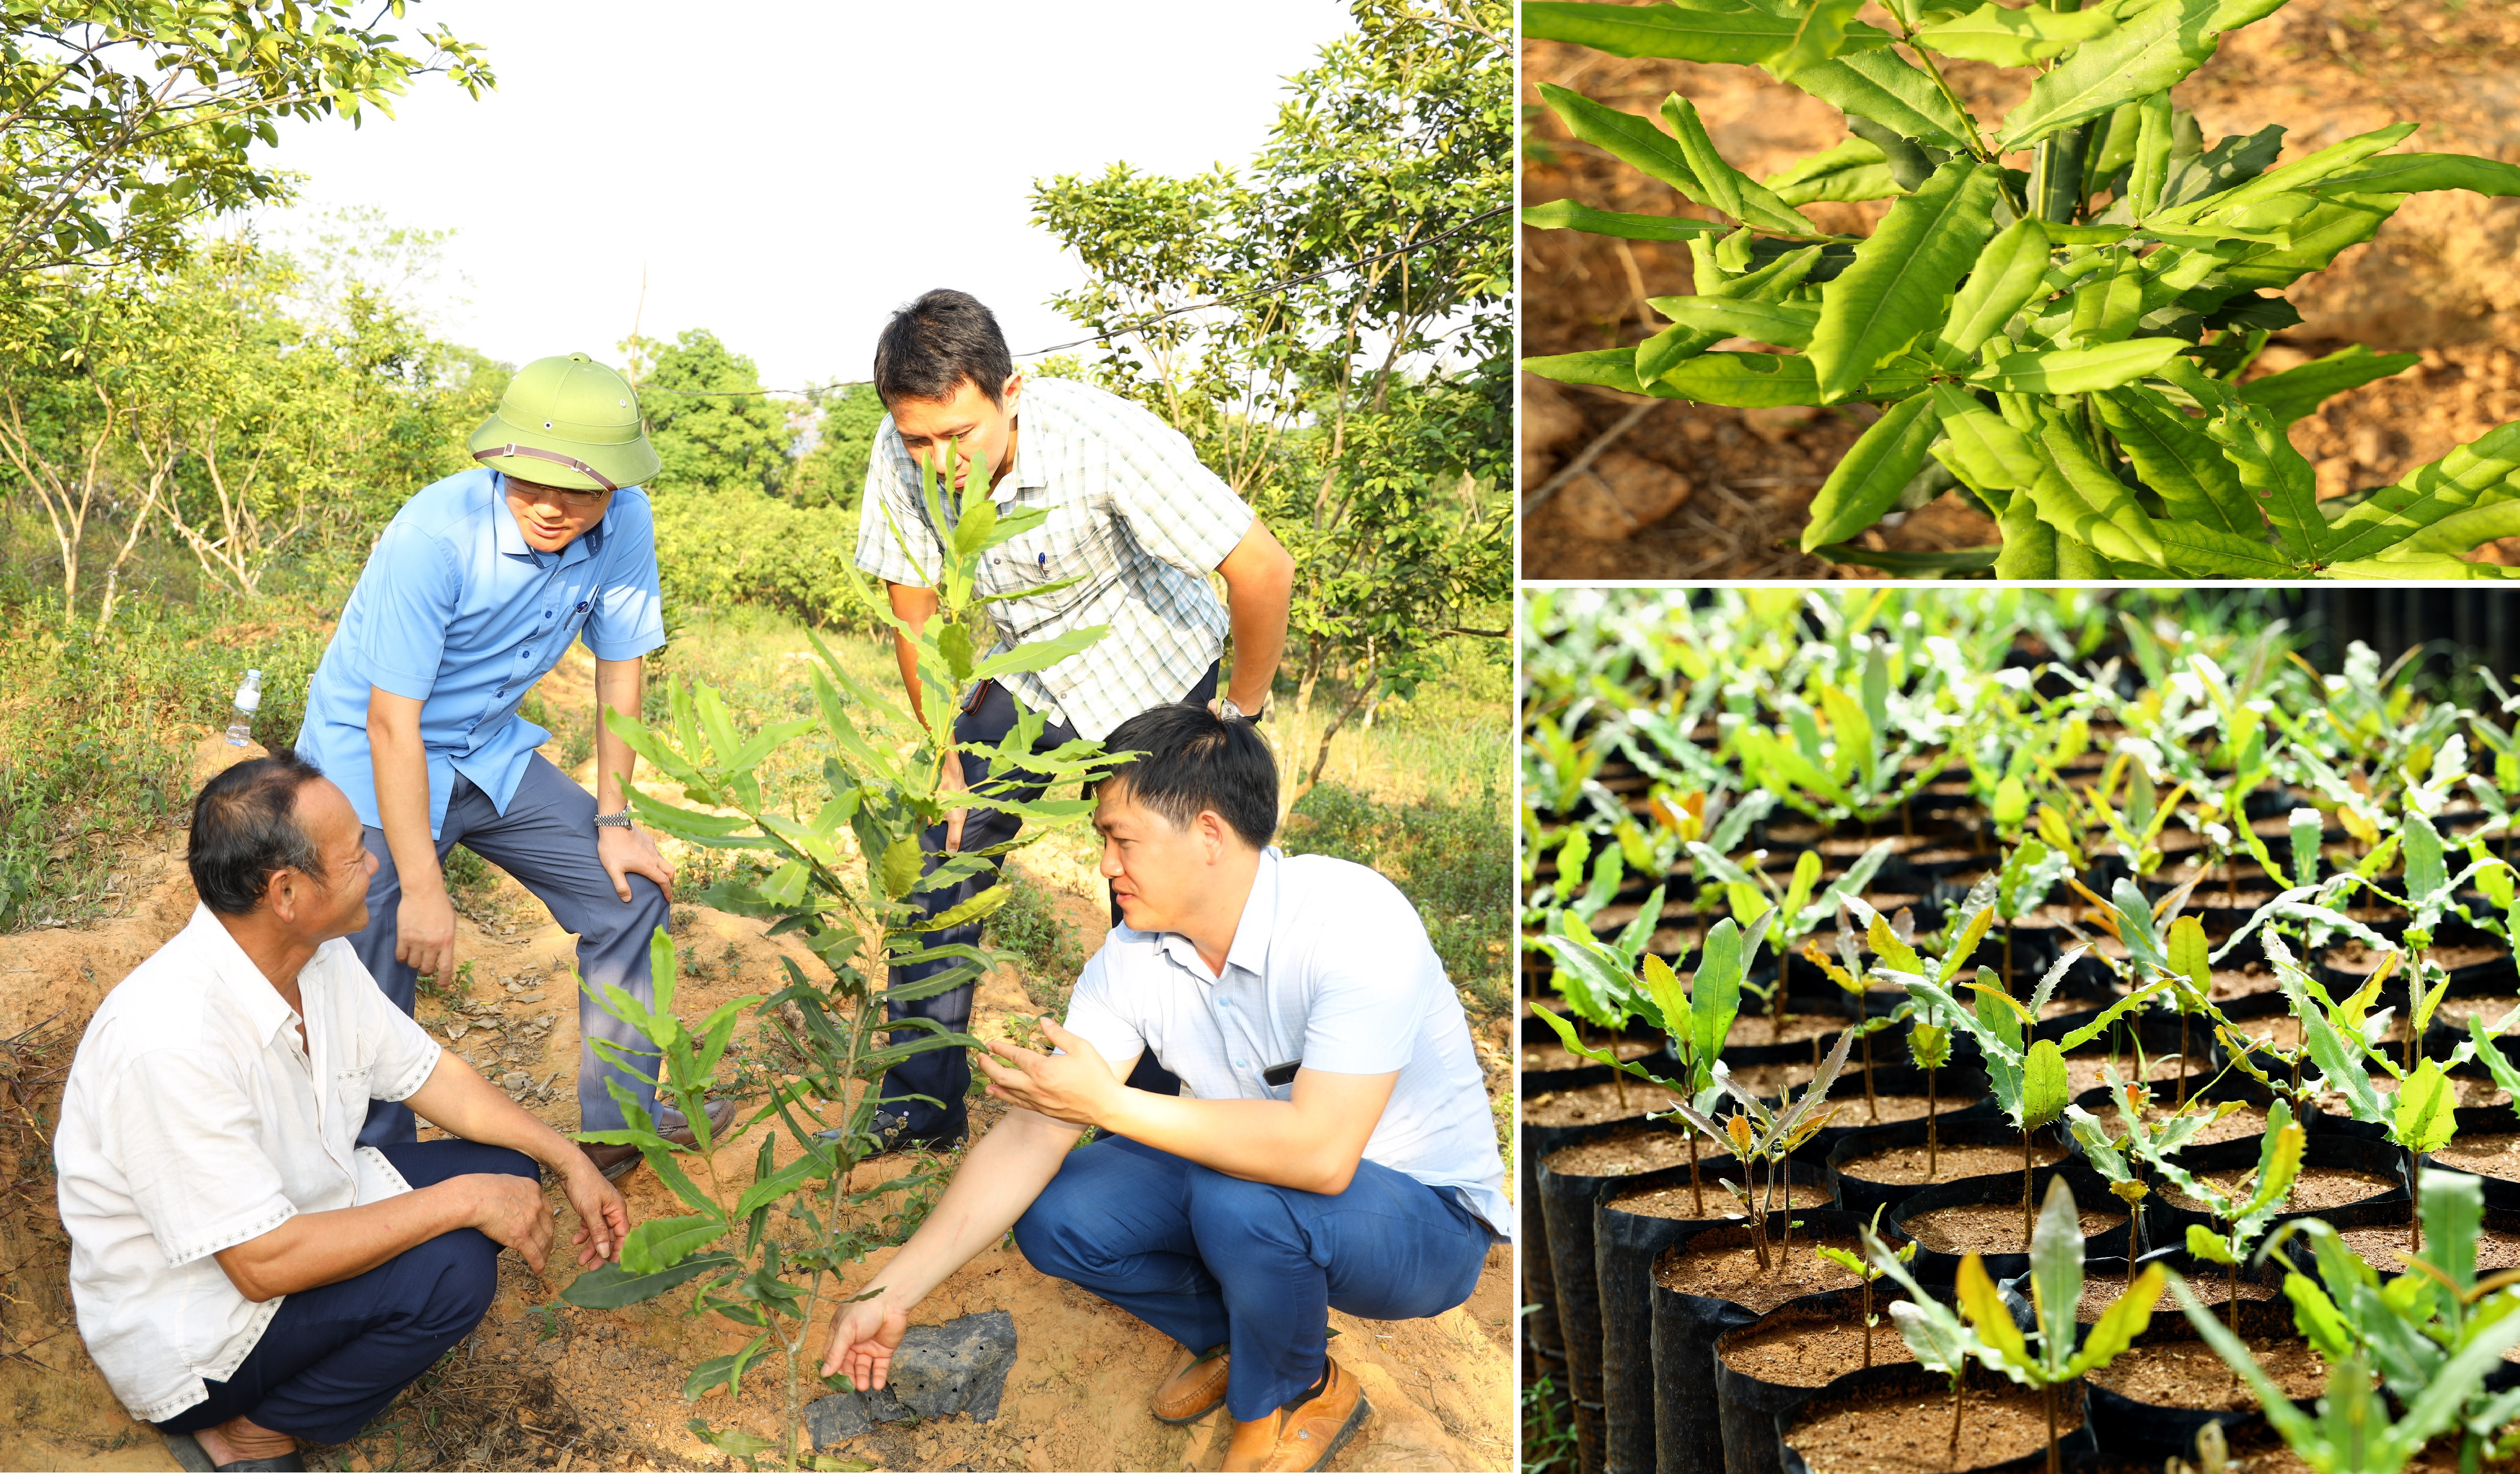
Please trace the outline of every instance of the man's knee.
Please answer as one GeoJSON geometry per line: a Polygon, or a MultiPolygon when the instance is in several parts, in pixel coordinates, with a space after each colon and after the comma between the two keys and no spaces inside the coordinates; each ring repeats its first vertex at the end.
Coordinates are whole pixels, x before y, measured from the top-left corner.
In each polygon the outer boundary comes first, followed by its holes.
{"type": "Polygon", "coordinates": [[[1083,1153],[1071,1152],[1058,1173],[1019,1219],[1012,1229],[1018,1247],[1033,1267],[1050,1276],[1074,1280],[1090,1277],[1115,1262],[1114,1244],[1119,1235],[1101,1200],[1102,1189],[1088,1179],[1091,1174],[1067,1170],[1083,1153]]]}
{"type": "Polygon", "coordinates": [[[467,1228],[447,1232],[405,1251],[405,1262],[398,1267],[411,1275],[417,1292],[405,1311],[415,1331],[427,1335],[463,1335],[485,1316],[497,1293],[499,1245],[477,1230],[467,1228]]]}
{"type": "Polygon", "coordinates": [[[625,904],[610,891],[592,898],[589,927],[582,940],[598,949],[626,937],[643,947],[657,928],[668,925],[671,906],[660,888],[644,875],[626,875],[625,880],[632,897],[625,904]]]}
{"type": "Polygon", "coordinates": [[[1290,1203],[1288,1189],[1238,1177],[1194,1165],[1188,1175],[1190,1227],[1204,1252],[1238,1244],[1267,1244],[1311,1256],[1312,1244],[1290,1203]]]}

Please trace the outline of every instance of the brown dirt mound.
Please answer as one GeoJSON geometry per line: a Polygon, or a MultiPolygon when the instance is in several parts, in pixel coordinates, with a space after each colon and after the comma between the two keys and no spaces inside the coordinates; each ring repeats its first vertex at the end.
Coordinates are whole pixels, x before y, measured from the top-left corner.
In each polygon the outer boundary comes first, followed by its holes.
{"type": "MultiPolygon", "coordinates": [[[[694,1362],[739,1349],[743,1338],[722,1320],[687,1318],[676,1296],[609,1313],[557,1304],[574,1269],[538,1276],[513,1256],[502,1257],[500,1294],[484,1323],[352,1445],[308,1451],[316,1468],[728,1468],[686,1428],[691,1418],[776,1436],[785,1391],[766,1364],[733,1400],[723,1390],[687,1403],[680,1388],[694,1362]]],[[[1222,1411],[1185,1429],[1156,1424],[1143,1406],[1170,1355],[1169,1342],[1138,1319],[1034,1268],[1005,1246],[977,1258],[920,1308],[921,1324],[995,1308],[1012,1312],[1020,1344],[999,1417],[890,1424],[832,1452],[881,1467],[1033,1470],[1215,1468],[1223,1452],[1222,1411]]],[[[1432,1319],[1380,1323],[1333,1313],[1333,1354],[1357,1375],[1376,1412],[1332,1467],[1357,1470],[1505,1469],[1512,1452],[1510,1253],[1497,1249],[1468,1303],[1432,1319]]],[[[174,1469],[157,1434],[122,1411],[78,1341],[64,1280],[67,1247],[52,1214],[49,1172],[23,1212],[0,1197],[0,1255],[14,1267],[0,1284],[0,1468],[174,1469]]],[[[562,1129],[574,1129],[575,1008],[568,1003],[574,943],[522,889],[504,877],[458,919],[458,957],[472,959],[472,986],[461,999],[424,998],[418,1016],[440,1038],[463,1023],[453,1047],[496,1079],[523,1074],[518,1098],[562,1129]]],[[[0,937],[0,1041],[47,1023],[61,1037],[40,1068],[66,1067],[78,1032],[109,989],[187,922],[195,902],[176,835],[128,855],[123,914],[96,926],[0,937]]],[[[756,921],[678,904],[674,936],[685,956],[680,1001],[687,1012],[779,986],[778,949],[756,921]]],[[[1032,1009],[1011,969],[985,979],[974,1001],[973,1032],[992,1038],[1032,1009]]],[[[665,1186],[643,1169],[620,1184],[638,1220],[679,1211],[665,1186]]],[[[196,751],[201,777],[245,755],[211,736],[196,751]]],[[[721,1169],[749,1181],[754,1139],[721,1149],[721,1169]]],[[[870,1186],[904,1170],[897,1156],[863,1166],[858,1184],[870,1186]]],[[[852,1294],[890,1259],[882,1250],[849,1279],[852,1294]]],[[[1511,1057],[1483,1037],[1492,1080],[1511,1057]]],[[[1003,1108],[980,1100],[974,1115],[983,1124],[1003,1108]]],[[[563,1210],[561,1241],[576,1227],[563,1210]]]]}
{"type": "MultiPolygon", "coordinates": [[[[2338,397],[2292,428],[2293,443],[2318,467],[2321,496],[2387,483],[2520,414],[2520,280],[2508,268],[2520,245],[2520,203],[2454,192],[2412,196],[2373,242],[2343,252],[2334,266],[2287,291],[2306,320],[2271,345],[2267,372],[2359,342],[2382,351],[2422,351],[2422,367],[2338,397]]],[[[1872,570],[1827,563],[1797,551],[1809,504],[1826,475],[1876,413],[1867,406],[1738,410],[1559,386],[1525,375],[1523,495],[1528,498],[1598,437],[1648,404],[1614,444],[1687,478],[1694,493],[1658,521],[1622,540],[1593,540],[1553,496],[1526,521],[1521,569],[1538,578],[1879,577],[1872,570]]],[[[2501,5],[2443,6],[2411,0],[2295,0],[2271,19],[2240,32],[2175,93],[2210,138],[2285,123],[2285,161],[2398,119],[2425,121],[2409,148],[2520,161],[2520,10],[2501,5]]],[[[1751,68],[1624,60],[1558,42],[1524,45],[1525,99],[1531,123],[1523,203],[1569,198],[1613,211],[1698,213],[1665,187],[1571,137],[1536,93],[1541,81],[1562,85],[1628,112],[1648,115],[1674,90],[1692,101],[1727,158],[1760,177],[1843,139],[1840,114],[1751,68]]],[[[1537,356],[1639,343],[1660,322],[1643,299],[1693,291],[1687,248],[1526,228],[1521,351],[1537,356]]],[[[1993,524],[1950,495],[1864,534],[1868,547],[1930,552],[1995,542],[1993,524]]],[[[1984,118],[2016,103],[2027,75],[1959,61],[1946,64],[1953,84],[1984,118]]],[[[1868,233],[1887,204],[1811,206],[1806,211],[1825,229],[1868,233]]],[[[2485,551],[2491,562],[2520,562],[2509,542],[2485,551]]]]}

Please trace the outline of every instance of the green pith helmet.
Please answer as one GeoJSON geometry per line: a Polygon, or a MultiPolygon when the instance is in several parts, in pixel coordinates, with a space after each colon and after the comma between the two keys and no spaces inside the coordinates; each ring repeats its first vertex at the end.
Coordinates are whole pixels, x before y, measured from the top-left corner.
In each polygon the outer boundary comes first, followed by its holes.
{"type": "Polygon", "coordinates": [[[661,461],[648,440],[633,388],[622,375],[581,353],[541,358],[526,365],[511,381],[497,409],[471,438],[470,448],[477,462],[518,479],[565,489],[609,490],[643,484],[656,473],[661,461]]]}

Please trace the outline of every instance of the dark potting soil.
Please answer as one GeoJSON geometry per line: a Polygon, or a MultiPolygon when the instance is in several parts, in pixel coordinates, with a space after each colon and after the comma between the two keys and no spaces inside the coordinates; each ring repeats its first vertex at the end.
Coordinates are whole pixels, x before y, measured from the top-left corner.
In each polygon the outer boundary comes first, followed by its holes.
{"type": "Polygon", "coordinates": [[[2458,1137],[2433,1155],[2445,1166],[2492,1176],[2520,1180],[2520,1133],[2495,1133],[2458,1137]]]}
{"type": "Polygon", "coordinates": [[[1655,1264],[1655,1282],[1674,1292],[1730,1301],[1761,1314],[1801,1296],[1859,1285],[1859,1279],[1850,1271],[1813,1253],[1817,1241],[1859,1254],[1861,1246],[1852,1238],[1811,1240],[1798,1234],[1781,1253],[1779,1239],[1772,1236],[1769,1247],[1773,1267],[1760,1270],[1747,1226],[1711,1230],[1689,1241],[1685,1257],[1676,1246],[1655,1264]]]}
{"type": "MultiPolygon", "coordinates": [[[[1950,1457],[1953,1408],[1949,1392],[1905,1391],[1835,1401],[1810,1412],[1786,1433],[1783,1441],[1801,1455],[1814,1474],[1943,1474],[1953,1467],[1950,1457]]],[[[1964,1393],[1960,1418],[1960,1466],[1965,1469],[2001,1464],[2045,1449],[2048,1427],[2041,1393],[2007,1384],[1988,1389],[1975,1385],[1980,1369],[1964,1393]]],[[[2056,1429],[2060,1437],[2081,1427],[2082,1411],[2070,1405],[2060,1407],[2056,1429]]]]}
{"type": "MultiPolygon", "coordinates": [[[[2379,1195],[2400,1185],[2392,1178],[2352,1169],[2307,1165],[2301,1169],[2284,1207],[2287,1212],[2324,1211],[2379,1195]]],[[[2195,1175],[2235,1194],[2254,1175],[2254,1166],[2214,1171],[2195,1175]]],[[[2161,1188],[2164,1200],[2177,1206],[2204,1212],[2208,1205],[2167,1184],[2161,1188]]]]}
{"type": "Polygon", "coordinates": [[[2216,969],[2211,973],[2212,1000],[2219,1003],[2280,990],[2279,979],[2268,965],[2262,962],[2250,962],[2238,968],[2216,969]]]}
{"type": "Polygon", "coordinates": [[[1837,1034],[1849,1023],[1846,1018],[1831,1014],[1788,1013],[1775,1019],[1763,1012],[1755,1014],[1745,1012],[1736,1018],[1727,1035],[1726,1047],[1803,1042],[1837,1034]]]}
{"type": "MultiPolygon", "coordinates": [[[[1831,1125],[1858,1128],[1923,1119],[1927,1113],[1927,1096],[1878,1093],[1868,1105],[1864,1095],[1861,1070],[1848,1069],[1831,1087],[1828,1104],[1838,1109],[1831,1125]]],[[[1941,1095],[1934,1097],[1934,1111],[1945,1116],[1977,1105],[1977,1097],[1941,1095]]]]}
{"type": "MultiPolygon", "coordinates": [[[[2023,1156],[2016,1145],[1955,1145],[1945,1142],[1934,1155],[1934,1174],[1926,1175],[1927,1152],[1923,1144],[1894,1148],[1845,1162],[1839,1166],[1840,1175],[1868,1182],[1907,1185],[1953,1180],[1962,1177],[2020,1172],[2023,1156]]],[[[2049,1166],[2064,1158],[2061,1147],[2034,1141],[2030,1157],[2034,1166],[2049,1166]]]]}
{"type": "MultiPolygon", "coordinates": [[[[2262,1044],[2287,1051],[2299,1049],[2304,1037],[2302,1022],[2296,1017],[2288,1014],[2238,1022],[2233,1027],[2237,1033],[2262,1044]]],[[[2383,1040],[2403,1046],[2406,1036],[2404,1012],[2393,1013],[2383,1036],[2383,1040]]]]}
{"type": "MultiPolygon", "coordinates": [[[[2454,1090],[2453,1106],[2460,1107],[2509,1104],[2511,1097],[2491,1080],[2452,1075],[2448,1078],[2454,1090]]],[[[2351,1109],[2340,1092],[2324,1092],[2313,1098],[2313,1103],[2322,1111],[2339,1116],[2351,1116],[2351,1109]]],[[[2375,1091],[2384,1096],[2393,1094],[2400,1084],[2397,1079],[2376,1072],[2369,1077],[2375,1091]]]]}
{"type": "MultiPolygon", "coordinates": [[[[2328,949],[2322,960],[2334,971],[2356,977],[2366,978],[2381,965],[2389,953],[2368,948],[2362,942],[2351,942],[2328,949]]],[[[2437,946],[2425,953],[2427,959],[2451,971],[2509,956],[2508,947],[2479,944],[2459,944],[2437,946]]],[[[2395,976],[2403,976],[2406,965],[2403,958],[2395,976]]]]}
{"type": "MultiPolygon", "coordinates": [[[[1860,1298],[1852,1303],[1844,1320],[1793,1319],[1732,1338],[1720,1349],[1721,1359],[1735,1371],[1780,1386],[1822,1387],[1844,1373],[1865,1367],[1865,1333],[1860,1298]]],[[[1873,1310],[1882,1322],[1871,1328],[1870,1358],[1874,1366],[1915,1359],[1886,1313],[1889,1298],[1876,1293],[1873,1310]]]]}
{"type": "MultiPolygon", "coordinates": [[[[2105,1053],[2080,1053],[2066,1056],[2070,1093],[2077,1096],[2088,1090],[2106,1085],[2106,1071],[2113,1066],[2119,1080],[2132,1082],[2137,1077],[2136,1055],[2131,1050],[2113,1057],[2105,1053]]],[[[2175,1081],[2182,1071],[2182,1063],[2174,1058],[2148,1056],[2145,1063],[2145,1079],[2163,1082],[2175,1081]]]]}
{"type": "MultiPolygon", "coordinates": [[[[1749,1066],[1728,1066],[1728,1071],[1733,1081],[1753,1094],[1762,1097],[1775,1097],[1787,1088],[1798,1089],[1809,1083],[1816,1074],[1814,1065],[1809,1060],[1749,1066]]],[[[1834,1084],[1833,1091],[1844,1087],[1834,1084]]]]}
{"type": "MultiPolygon", "coordinates": [[[[1574,1054],[1558,1042],[1525,1043],[1521,1051],[1521,1066],[1527,1071],[1546,1071],[1589,1067],[1598,1063],[1574,1054]]],[[[1644,1040],[1623,1038],[1616,1041],[1616,1057],[1624,1061],[1634,1060],[1654,1052],[1656,1045],[1644,1040]]]]}
{"type": "MultiPolygon", "coordinates": [[[[1624,1176],[1687,1163],[1689,1157],[1688,1139],[1684,1131],[1652,1127],[1642,1127],[1561,1148],[1543,1159],[1543,1165],[1554,1174],[1577,1176],[1624,1176]]],[[[1700,1157],[1710,1153],[1701,1146],[1700,1157]]]]}
{"type": "MultiPolygon", "coordinates": [[[[2409,1234],[2407,1224],[2339,1229],[2341,1239],[2384,1276],[2405,1272],[2409,1234]]],[[[2476,1272],[2481,1276],[2520,1267],[2520,1234],[2488,1226],[2479,1228],[2476,1245],[2476,1272]]]]}
{"type": "MultiPolygon", "coordinates": [[[[2264,1110],[2253,1105],[2246,1105],[2220,1121],[2211,1122],[2188,1140],[2190,1145],[2203,1145],[2264,1134],[2267,1117],[2264,1110]]],[[[2157,1126],[2175,1114],[2168,1090],[2158,1092],[2162,1098],[2142,1111],[2143,1119],[2149,1125],[2157,1126]]],[[[2122,1134],[2121,1118],[2114,1102],[2092,1113],[2113,1138],[2122,1134]]],[[[2209,1102],[2197,1108],[2201,1111],[2220,1108],[2209,1102]]]]}
{"type": "MultiPolygon", "coordinates": [[[[2189,1340],[2134,1347],[2120,1354],[2108,1366],[2089,1374],[2092,1381],[2139,1403],[2203,1411],[2255,1409],[2259,1405],[2255,1395],[2209,1347],[2189,1340]]],[[[2317,1351],[2299,1337],[2243,1337],[2256,1361],[2289,1398],[2317,1397],[2326,1389],[2326,1363],[2317,1351]]]]}
{"type": "MultiPolygon", "coordinates": [[[[2127,1277],[2113,1269],[2093,1273],[2087,1277],[2077,1309],[2078,1321],[2092,1324],[2127,1288],[2127,1277]]],[[[2217,1308],[2228,1305],[2231,1287],[2228,1279],[2198,1277],[2189,1280],[2190,1288],[2207,1307],[2217,1308]]],[[[2244,1279],[2237,1284],[2237,1299],[2244,1303],[2272,1299],[2279,1293],[2274,1287],[2244,1279]]],[[[2156,1317],[2165,1313],[2161,1307],[2156,1306],[2156,1317]]]]}
{"type": "MultiPolygon", "coordinates": [[[[1687,1221],[1743,1217],[1736,1200],[1719,1184],[1713,1172],[1701,1174],[1705,1212],[1698,1212],[1697,1201],[1687,1181],[1606,1200],[1606,1205],[1628,1214],[1687,1221]]],[[[1787,1182],[1792,1207],[1799,1209],[1824,1209],[1831,1199],[1828,1190],[1819,1183],[1787,1182]]],[[[1761,1192],[1764,1197],[1764,1174],[1761,1192]]]]}
{"type": "MultiPolygon", "coordinates": [[[[1908,1234],[1928,1250],[1940,1253],[2019,1254],[2027,1252],[2022,1210],[2018,1203],[2004,1204],[1964,1204],[1934,1210],[1910,1221],[1905,1226],[1908,1234]]],[[[2085,1207],[2080,1214],[2081,1226],[2087,1238],[2110,1232],[2128,1221],[2127,1215],[2085,1207]]]]}
{"type": "Polygon", "coordinates": [[[1635,1080],[1625,1082],[1623,1102],[1620,1082],[1612,1082],[1536,1095],[1523,1102],[1521,1122],[1528,1127],[1570,1127],[1632,1118],[1649,1111],[1668,1111],[1677,1098],[1670,1092],[1635,1080]]]}
{"type": "Polygon", "coordinates": [[[2437,1009],[2433,1023],[2465,1033],[2470,1016],[2481,1016],[2489,1026],[2498,1023],[2520,1005],[2520,994],[2498,993],[2445,997],[2437,1009]]]}

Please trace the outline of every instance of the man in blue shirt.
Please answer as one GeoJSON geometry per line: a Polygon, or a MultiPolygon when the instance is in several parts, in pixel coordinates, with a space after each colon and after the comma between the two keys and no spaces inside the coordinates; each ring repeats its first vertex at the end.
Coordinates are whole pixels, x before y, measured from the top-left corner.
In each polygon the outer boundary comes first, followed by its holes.
{"type": "MultiPolygon", "coordinates": [[[[601,709],[639,714],[645,656],[664,643],[651,506],[641,485],[659,466],[626,379],[581,353],[527,364],[470,442],[477,467],[430,484],[406,503],[379,538],[312,680],[297,748],[350,797],[379,868],[368,889],[368,924],[351,944],[386,995],[410,1014],[419,973],[453,976],[455,919],[440,864],[459,841],[517,878],[578,939],[580,1036],[647,1053],[636,1034],[596,1002],[608,984],[650,1002],[649,939],[668,918],[672,873],[651,839],[630,824],[624,790],[636,757],[601,720],[601,709]],[[516,714],[523,696],[580,636],[596,656],[598,791],[592,796],[535,751],[551,734],[516,714]]],[[[577,1076],[581,1130],[616,1129],[625,1123],[608,1080],[654,1110],[653,1086],[601,1062],[583,1041],[577,1076]]],[[[399,1102],[376,1102],[358,1140],[379,1147],[416,1139],[413,1113],[399,1102]]],[[[641,1160],[633,1147],[585,1147],[608,1177],[624,1175],[641,1160]]],[[[713,1125],[732,1118],[731,1104],[712,1103],[713,1125]]]]}

